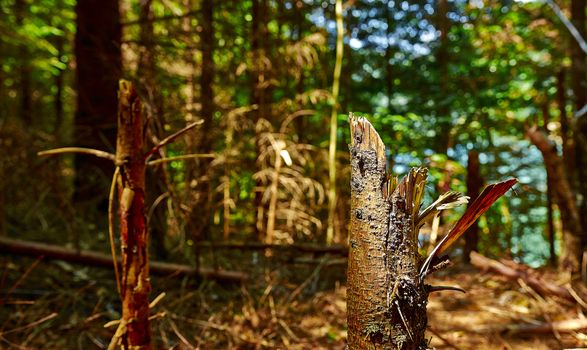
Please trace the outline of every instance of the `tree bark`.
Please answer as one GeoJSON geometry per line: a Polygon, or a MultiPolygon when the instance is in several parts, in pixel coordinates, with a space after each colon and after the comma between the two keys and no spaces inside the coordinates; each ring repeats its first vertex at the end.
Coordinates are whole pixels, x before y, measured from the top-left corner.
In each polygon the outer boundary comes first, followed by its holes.
{"type": "MultiPolygon", "coordinates": [[[[574,132],[576,159],[576,168],[577,172],[576,176],[580,201],[579,206],[582,227],[587,227],[587,113],[583,113],[576,119],[574,132]]],[[[572,85],[575,98],[575,112],[580,111],[587,103],[587,55],[581,48],[577,40],[571,40],[571,55],[572,85]]],[[[582,38],[586,38],[586,0],[571,0],[571,16],[572,22],[582,38]]],[[[587,246],[587,233],[583,233],[581,239],[583,248],[587,246]]]]}
{"type": "Polygon", "coordinates": [[[428,292],[418,276],[419,262],[418,248],[413,226],[414,219],[411,199],[407,193],[413,190],[413,183],[405,179],[395,188],[388,189],[386,170],[385,146],[369,122],[364,119],[351,116],[351,214],[347,285],[348,331],[348,346],[350,350],[361,349],[427,349],[427,343],[424,336],[427,321],[426,310],[428,292]]]}
{"type": "MultiPolygon", "coordinates": [[[[20,120],[29,126],[33,122],[32,117],[31,84],[31,66],[30,62],[29,51],[26,44],[18,44],[18,66],[20,105],[19,112],[20,120]]],[[[14,6],[15,6],[14,10],[16,18],[16,24],[21,27],[22,27],[28,6],[25,0],[15,0],[14,6]]]]}
{"type": "MultiPolygon", "coordinates": [[[[152,0],[141,0],[139,4],[140,8],[140,34],[141,40],[144,44],[140,52],[139,63],[137,75],[141,81],[139,93],[143,96],[143,104],[145,108],[148,126],[146,131],[153,143],[158,143],[164,132],[163,104],[161,95],[157,87],[156,70],[157,66],[154,42],[152,0]]],[[[157,258],[165,259],[168,253],[165,244],[165,237],[167,230],[167,213],[164,205],[160,205],[149,211],[151,213],[148,224],[153,251],[157,258]]],[[[149,167],[146,177],[147,186],[150,190],[147,194],[147,202],[154,206],[158,198],[167,191],[166,181],[169,177],[164,167],[149,167]]],[[[160,158],[165,158],[165,152],[161,149],[159,153],[160,158]]]]}
{"type": "Polygon", "coordinates": [[[563,252],[560,265],[563,269],[578,273],[582,254],[581,238],[583,233],[580,218],[573,191],[565,174],[563,162],[552,143],[547,139],[545,134],[535,126],[528,129],[526,133],[531,142],[540,150],[543,156],[547,173],[553,179],[555,199],[560,210],[561,218],[563,229],[563,252]]]}
{"type": "Polygon", "coordinates": [[[120,168],[120,176],[118,188],[120,235],[122,256],[121,292],[122,302],[122,324],[126,326],[126,331],[121,338],[121,342],[124,349],[148,350],[152,348],[151,341],[151,333],[149,321],[149,295],[151,288],[149,276],[148,241],[145,214],[145,170],[143,121],[140,100],[134,88],[129,82],[121,81],[119,95],[118,134],[117,138],[116,163],[120,168]]]}
{"type": "Polygon", "coordinates": [[[338,100],[340,88],[340,77],[342,68],[342,64],[344,43],[344,34],[342,0],[336,0],[335,12],[337,32],[335,65],[333,74],[332,93],[332,106],[330,120],[329,158],[328,159],[329,178],[328,197],[328,219],[326,239],[326,243],[330,244],[334,243],[335,232],[335,220],[337,196],[336,183],[336,161],[337,139],[337,120],[338,100]]]}
{"type": "Polygon", "coordinates": [[[449,59],[449,39],[448,34],[451,27],[450,19],[448,18],[449,6],[448,0],[438,0],[437,5],[437,23],[440,33],[440,43],[436,56],[439,72],[440,96],[438,96],[438,107],[439,153],[446,154],[451,145],[451,125],[449,112],[450,112],[448,103],[446,101],[446,96],[450,95],[449,88],[449,59]]]}
{"type": "MultiPolygon", "coordinates": [[[[251,105],[256,105],[257,109],[252,113],[255,124],[262,118],[268,118],[266,104],[266,81],[265,66],[267,57],[264,51],[266,36],[266,20],[265,16],[267,12],[266,8],[267,4],[267,0],[252,0],[251,42],[252,60],[250,72],[251,105]]],[[[254,231],[259,241],[264,241],[266,237],[266,229],[264,226],[264,214],[265,210],[262,198],[262,191],[256,190],[254,198],[254,206],[256,209],[256,222],[254,227],[254,231]]],[[[260,153],[259,135],[255,135],[255,147],[257,159],[260,153]]],[[[256,180],[256,188],[262,188],[261,180],[256,180]]]]}
{"type": "MultiPolygon", "coordinates": [[[[466,181],[467,189],[467,196],[472,200],[478,197],[481,192],[483,181],[481,174],[479,156],[478,152],[472,150],[468,152],[467,177],[466,181]]],[[[474,222],[464,235],[465,243],[463,254],[463,259],[466,264],[470,263],[470,253],[473,251],[478,251],[478,243],[479,239],[478,237],[479,227],[477,222],[474,222]]]]}
{"type": "MultiPolygon", "coordinates": [[[[76,74],[77,98],[77,109],[75,115],[75,143],[82,147],[114,151],[116,138],[117,94],[117,83],[122,71],[121,44],[121,26],[118,0],[85,0],[76,2],[76,22],[77,28],[75,36],[76,74]]],[[[89,159],[83,155],[75,157],[76,176],[75,183],[76,190],[74,200],[78,203],[101,197],[105,203],[107,198],[103,194],[113,170],[112,163],[104,160],[89,159]]]]}
{"type": "Polygon", "coordinates": [[[563,148],[563,158],[567,176],[572,187],[575,188],[575,179],[574,179],[576,171],[575,167],[576,159],[574,149],[573,129],[572,120],[570,120],[567,111],[567,107],[566,82],[565,84],[567,72],[565,69],[561,69],[558,73],[556,82],[557,90],[557,101],[559,112],[560,129],[563,148]]]}
{"type": "MultiPolygon", "coordinates": [[[[211,134],[214,111],[215,110],[213,84],[215,67],[213,57],[215,36],[213,14],[214,16],[214,0],[202,0],[201,5],[201,16],[202,30],[200,35],[202,55],[201,75],[199,80],[201,109],[200,115],[203,120],[203,124],[194,148],[193,153],[211,153],[213,149],[213,138],[211,134]]],[[[190,178],[197,180],[197,185],[191,190],[195,195],[191,204],[192,208],[188,223],[188,231],[198,242],[209,228],[211,207],[211,196],[212,186],[210,176],[210,169],[211,160],[207,158],[200,158],[190,167],[191,173],[190,178]]]]}
{"type": "Polygon", "coordinates": [[[547,230],[549,245],[549,262],[552,267],[556,267],[557,263],[557,259],[555,247],[556,239],[556,234],[554,224],[554,211],[553,204],[554,190],[553,192],[554,185],[553,181],[552,176],[548,171],[547,173],[547,230]]]}

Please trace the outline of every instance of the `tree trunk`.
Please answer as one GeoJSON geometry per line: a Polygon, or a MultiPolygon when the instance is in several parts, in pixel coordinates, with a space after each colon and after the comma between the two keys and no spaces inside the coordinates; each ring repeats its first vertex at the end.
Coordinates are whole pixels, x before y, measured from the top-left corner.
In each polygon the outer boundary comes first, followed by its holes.
{"type": "MultiPolygon", "coordinates": [[[[582,227],[587,227],[587,113],[583,113],[576,119],[574,133],[576,157],[576,163],[578,190],[581,200],[579,208],[582,227]]],[[[587,103],[587,65],[586,54],[581,48],[576,40],[571,40],[571,54],[572,62],[571,66],[572,74],[572,85],[575,98],[575,112],[580,111],[587,103]]],[[[586,0],[571,0],[571,14],[572,22],[582,38],[586,38],[586,0]]],[[[587,233],[583,233],[581,239],[583,247],[587,246],[587,233]]]]}
{"type": "MultiPolygon", "coordinates": [[[[262,118],[267,118],[265,103],[265,62],[266,56],[262,49],[266,46],[262,43],[265,38],[265,18],[266,10],[263,9],[267,5],[266,0],[252,0],[251,42],[252,60],[250,70],[251,105],[256,105],[257,109],[252,113],[255,124],[262,118]]],[[[254,198],[254,206],[256,209],[256,221],[254,229],[257,238],[261,241],[265,241],[266,229],[264,226],[264,214],[265,210],[262,198],[262,191],[256,189],[254,198]]],[[[255,147],[257,159],[260,153],[259,135],[255,135],[255,147]]],[[[262,184],[260,180],[256,180],[256,188],[258,189],[262,188],[262,184]]]]}
{"type": "Polygon", "coordinates": [[[555,249],[556,235],[554,224],[554,215],[553,204],[554,190],[553,192],[554,185],[551,173],[547,172],[547,230],[549,245],[549,261],[551,266],[556,268],[557,262],[557,258],[555,249]]]}
{"type": "MultiPolygon", "coordinates": [[[[199,136],[195,146],[191,151],[195,153],[210,153],[213,149],[213,138],[211,134],[214,110],[215,111],[213,85],[215,67],[213,58],[215,37],[213,16],[214,0],[203,0],[201,4],[201,17],[202,29],[200,37],[201,42],[202,56],[201,74],[199,82],[200,88],[201,115],[203,122],[199,136]]],[[[209,228],[211,207],[211,195],[212,187],[210,179],[210,166],[211,162],[210,158],[199,158],[192,165],[190,178],[197,180],[197,185],[191,190],[195,195],[191,204],[192,208],[188,223],[188,230],[193,237],[199,240],[209,228]]]]}
{"type": "Polygon", "coordinates": [[[557,101],[559,112],[560,129],[563,148],[563,158],[567,176],[572,187],[575,188],[575,171],[576,161],[574,149],[573,131],[572,124],[567,112],[567,100],[565,84],[566,76],[566,69],[561,69],[557,75],[557,101]]]}
{"type": "MultiPolygon", "coordinates": [[[[75,128],[76,144],[83,147],[113,151],[116,139],[117,93],[117,83],[122,71],[121,44],[121,26],[118,0],[85,0],[78,1],[75,8],[77,29],[75,36],[76,75],[77,97],[77,109],[75,115],[75,128]]],[[[76,176],[75,183],[76,190],[74,199],[77,203],[101,197],[106,203],[106,198],[103,194],[113,170],[111,162],[99,159],[91,159],[82,155],[75,157],[76,176]]]]}
{"type": "MultiPolygon", "coordinates": [[[[472,150],[468,152],[467,177],[466,181],[467,189],[467,196],[472,200],[478,197],[481,192],[483,184],[483,180],[481,176],[479,156],[478,152],[472,150]]],[[[479,240],[478,236],[479,228],[477,221],[470,226],[470,227],[465,234],[465,244],[463,254],[463,259],[466,264],[470,264],[470,253],[473,251],[478,251],[478,242],[479,240]]]]}
{"type": "MultiPolygon", "coordinates": [[[[63,100],[64,80],[65,70],[60,68],[58,73],[55,77],[54,83],[56,88],[54,99],[54,110],[55,114],[54,133],[55,135],[59,135],[62,127],[64,115],[63,100]]],[[[64,47],[63,49],[65,37],[60,35],[55,38],[55,47],[57,50],[57,60],[62,63],[66,64],[68,62],[63,62],[61,58],[63,57],[64,47]]],[[[64,27],[59,29],[64,30],[64,27]]]]}
{"type": "Polygon", "coordinates": [[[149,295],[151,288],[149,276],[148,241],[145,214],[145,170],[143,121],[141,109],[141,103],[135,90],[129,82],[121,81],[119,94],[118,134],[117,139],[116,162],[120,169],[120,175],[118,188],[120,235],[122,258],[121,290],[122,306],[122,316],[121,325],[127,328],[121,338],[121,343],[124,349],[146,350],[151,349],[151,334],[149,320],[149,295]]]}
{"type": "Polygon", "coordinates": [[[343,52],[344,44],[343,40],[344,36],[344,32],[342,6],[342,0],[336,0],[336,25],[337,29],[336,52],[336,57],[333,75],[332,92],[332,106],[330,120],[329,159],[328,167],[329,171],[328,204],[328,222],[326,238],[326,243],[330,244],[334,243],[335,232],[335,220],[337,196],[336,185],[336,161],[337,139],[337,120],[338,100],[340,88],[340,78],[342,67],[343,52]]]}
{"type": "Polygon", "coordinates": [[[563,230],[563,252],[560,265],[563,269],[578,273],[582,254],[581,237],[583,232],[578,209],[575,201],[575,197],[565,173],[562,159],[559,157],[553,144],[547,139],[545,134],[535,126],[527,130],[527,135],[532,143],[540,150],[543,156],[546,170],[555,186],[553,189],[555,199],[558,205],[560,211],[563,230]]]}
{"type": "MultiPolygon", "coordinates": [[[[32,118],[31,83],[31,67],[28,47],[24,44],[18,44],[18,65],[20,104],[19,112],[20,120],[27,125],[31,125],[33,121],[32,118]]],[[[16,0],[14,4],[15,8],[14,10],[16,18],[16,23],[19,27],[23,27],[23,21],[27,11],[28,5],[26,4],[26,0],[16,0]]]]}
{"type": "Polygon", "coordinates": [[[385,146],[369,122],[364,119],[351,116],[351,214],[347,285],[348,331],[348,346],[350,350],[363,349],[427,349],[427,342],[424,337],[427,320],[426,309],[428,292],[418,276],[419,260],[417,237],[414,233],[414,221],[412,203],[409,193],[413,193],[414,182],[405,179],[395,188],[387,188],[385,146]]]}
{"type": "MultiPolygon", "coordinates": [[[[139,4],[140,8],[140,37],[143,44],[140,55],[137,75],[140,81],[139,93],[143,96],[143,102],[148,128],[146,132],[153,143],[158,143],[163,135],[164,126],[162,97],[157,87],[156,70],[156,62],[154,42],[152,0],[141,0],[139,4]]],[[[150,215],[148,225],[154,256],[161,259],[165,259],[168,253],[165,244],[165,237],[167,230],[167,213],[164,205],[159,205],[149,210],[150,215]]],[[[166,181],[169,177],[164,167],[150,167],[147,171],[146,180],[149,190],[146,199],[150,206],[156,205],[158,198],[167,191],[166,181]]],[[[162,149],[158,152],[160,157],[165,157],[165,153],[162,149]]]]}
{"type": "Polygon", "coordinates": [[[441,95],[439,96],[438,107],[439,153],[446,154],[451,145],[451,119],[449,113],[449,106],[446,101],[446,97],[450,94],[448,83],[450,79],[448,72],[449,60],[449,41],[448,34],[451,27],[451,23],[448,17],[449,5],[448,0],[438,0],[437,5],[437,25],[440,32],[440,43],[436,56],[439,72],[439,82],[441,95]]]}
{"type": "MultiPolygon", "coordinates": [[[[562,156],[564,171],[570,186],[572,186],[571,175],[569,168],[569,163],[567,158],[569,154],[568,151],[569,144],[568,143],[568,124],[566,112],[566,97],[564,91],[564,73],[561,73],[557,78],[557,90],[560,118],[561,130],[563,149],[563,154],[562,156]]],[[[549,261],[551,266],[556,267],[557,261],[555,246],[556,234],[554,224],[553,196],[555,195],[553,190],[554,186],[554,180],[552,177],[552,173],[547,171],[547,228],[546,226],[549,244],[549,261]]],[[[545,102],[542,107],[544,128],[548,131],[548,125],[550,121],[550,115],[548,102],[545,102]]]]}
{"type": "MultiPolygon", "coordinates": [[[[294,13],[295,19],[294,25],[296,29],[296,40],[301,41],[303,37],[304,33],[305,15],[306,11],[305,4],[303,0],[296,0],[295,3],[294,13]]],[[[300,117],[295,119],[295,125],[296,133],[298,136],[298,142],[301,144],[305,143],[306,139],[306,118],[300,117]]],[[[304,91],[305,74],[305,70],[303,68],[300,73],[299,79],[296,83],[296,94],[301,95],[304,91]]],[[[304,109],[304,104],[300,101],[299,110],[304,109]]]]}

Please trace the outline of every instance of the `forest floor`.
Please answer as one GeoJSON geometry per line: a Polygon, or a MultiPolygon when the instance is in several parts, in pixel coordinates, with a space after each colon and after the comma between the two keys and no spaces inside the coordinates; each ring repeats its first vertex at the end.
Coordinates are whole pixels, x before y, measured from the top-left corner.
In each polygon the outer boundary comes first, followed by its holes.
{"type": "MultiPolygon", "coordinates": [[[[345,280],[343,270],[328,274],[329,266],[324,266],[320,274],[316,268],[301,283],[275,278],[276,274],[266,274],[247,286],[225,286],[212,282],[201,282],[173,277],[153,279],[152,299],[160,299],[153,307],[153,336],[157,349],[344,349],[346,336],[346,288],[335,279],[345,280]],[[328,279],[333,281],[329,288],[320,288],[318,283],[328,279]]],[[[81,268],[61,262],[47,262],[33,259],[0,257],[0,296],[0,349],[106,349],[116,326],[104,327],[108,322],[119,318],[116,288],[111,279],[111,272],[98,269],[81,268]]],[[[431,278],[430,283],[437,285],[457,285],[466,290],[466,294],[450,291],[433,293],[428,308],[431,345],[437,349],[561,349],[587,346],[587,335],[580,333],[521,333],[515,330],[522,326],[582,317],[577,306],[537,294],[522,282],[509,280],[491,273],[481,273],[473,268],[460,268],[442,276],[431,278]]],[[[557,275],[551,271],[543,271],[549,280],[556,281],[557,275]]]]}

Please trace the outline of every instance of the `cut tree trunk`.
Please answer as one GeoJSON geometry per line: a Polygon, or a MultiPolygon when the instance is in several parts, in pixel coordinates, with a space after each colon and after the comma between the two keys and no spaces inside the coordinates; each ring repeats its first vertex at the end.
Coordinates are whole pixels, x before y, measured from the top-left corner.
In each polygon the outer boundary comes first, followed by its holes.
{"type": "Polygon", "coordinates": [[[121,289],[122,307],[122,319],[121,324],[126,326],[126,331],[121,337],[121,344],[124,349],[143,350],[151,349],[151,333],[149,321],[149,295],[151,288],[149,276],[148,242],[145,212],[145,177],[146,165],[143,147],[144,143],[143,122],[141,110],[141,103],[134,88],[129,82],[121,81],[119,85],[119,106],[116,163],[120,168],[120,173],[118,189],[120,232],[122,259],[121,289]]]}
{"type": "Polygon", "coordinates": [[[350,350],[361,349],[427,349],[427,343],[424,337],[427,321],[426,309],[428,293],[418,274],[419,258],[416,238],[414,234],[412,201],[408,200],[411,190],[409,181],[405,180],[394,189],[387,189],[385,146],[377,133],[366,119],[351,117],[351,212],[347,286],[348,332],[348,346],[350,350]]]}

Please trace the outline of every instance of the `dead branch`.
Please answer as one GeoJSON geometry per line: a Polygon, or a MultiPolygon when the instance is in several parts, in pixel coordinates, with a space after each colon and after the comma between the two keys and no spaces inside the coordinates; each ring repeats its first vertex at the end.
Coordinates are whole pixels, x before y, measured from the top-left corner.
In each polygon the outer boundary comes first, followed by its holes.
{"type": "MultiPolygon", "coordinates": [[[[91,251],[77,251],[73,249],[69,249],[54,245],[35,242],[30,242],[4,237],[0,237],[0,252],[9,254],[33,256],[43,256],[47,259],[61,260],[78,264],[92,266],[109,268],[113,267],[112,257],[109,255],[91,251]]],[[[150,265],[150,271],[155,274],[162,275],[195,276],[227,282],[243,282],[247,280],[248,276],[242,272],[217,270],[201,267],[197,270],[192,266],[170,263],[153,261],[150,265]]],[[[120,265],[120,257],[117,260],[120,265]]]]}
{"type": "Polygon", "coordinates": [[[147,160],[160,149],[166,145],[172,142],[178,137],[197,126],[202,124],[204,120],[200,120],[195,122],[188,125],[187,126],[171,135],[160,141],[160,143],[156,145],[149,151],[145,154],[145,160],[147,160]]]}
{"type": "Polygon", "coordinates": [[[113,162],[115,161],[115,155],[111,153],[99,150],[87,148],[77,147],[63,147],[65,148],[60,148],[42,151],[37,153],[38,156],[45,156],[70,153],[82,154],[86,154],[109,160],[113,162]]]}
{"type": "Polygon", "coordinates": [[[565,288],[556,284],[547,281],[529,272],[534,270],[525,271],[508,266],[498,261],[486,257],[476,252],[471,252],[470,256],[472,265],[484,270],[490,270],[513,280],[521,279],[528,285],[542,295],[553,295],[569,301],[576,302],[570,292],[565,288]]]}
{"type": "Polygon", "coordinates": [[[335,254],[344,256],[348,255],[348,247],[341,245],[328,245],[306,244],[302,243],[294,244],[274,244],[252,243],[224,243],[202,242],[198,244],[198,248],[218,250],[237,250],[241,251],[246,250],[264,250],[268,249],[284,251],[290,250],[308,253],[321,254],[335,254]]]}
{"type": "Polygon", "coordinates": [[[38,320],[21,327],[16,328],[6,331],[0,332],[0,336],[2,336],[11,333],[17,332],[31,328],[35,327],[40,324],[50,320],[58,316],[58,315],[59,314],[54,312],[38,320]]]}
{"type": "Polygon", "coordinates": [[[147,165],[150,166],[159,164],[164,163],[180,160],[196,159],[201,158],[214,158],[217,156],[214,154],[187,154],[189,155],[185,155],[170,157],[162,158],[147,162],[147,165]]]}
{"type": "Polygon", "coordinates": [[[554,332],[567,333],[587,329],[587,319],[573,319],[571,320],[566,320],[553,322],[549,322],[541,324],[536,325],[532,324],[514,325],[510,325],[506,327],[508,332],[513,333],[547,333],[554,332]]]}

